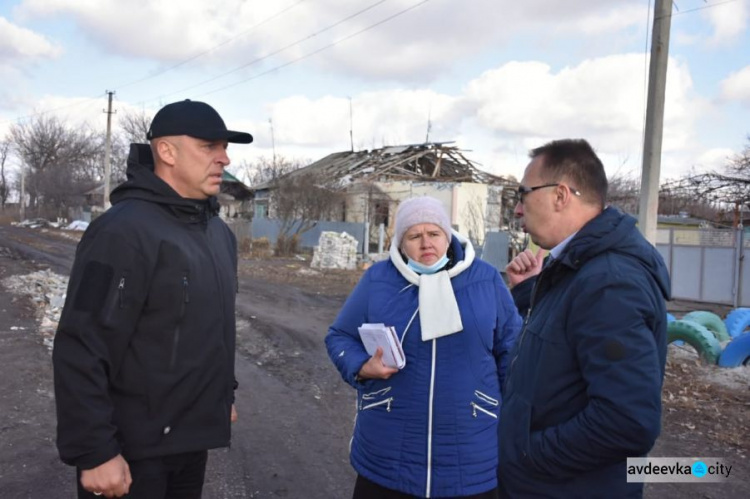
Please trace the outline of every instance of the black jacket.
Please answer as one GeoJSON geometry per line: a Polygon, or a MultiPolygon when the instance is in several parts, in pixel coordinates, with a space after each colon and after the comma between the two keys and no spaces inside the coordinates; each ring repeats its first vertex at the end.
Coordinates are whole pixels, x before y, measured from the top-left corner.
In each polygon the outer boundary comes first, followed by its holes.
{"type": "Polygon", "coordinates": [[[233,399],[235,335],[235,298],[237,286],[236,239],[218,215],[218,204],[214,198],[205,201],[184,199],[153,173],[153,161],[148,144],[132,144],[128,164],[128,179],[111,194],[112,207],[92,223],[79,243],[53,351],[58,427],[57,444],[62,461],[86,470],[98,466],[120,453],[130,460],[229,446],[230,437],[230,412],[233,399]]]}

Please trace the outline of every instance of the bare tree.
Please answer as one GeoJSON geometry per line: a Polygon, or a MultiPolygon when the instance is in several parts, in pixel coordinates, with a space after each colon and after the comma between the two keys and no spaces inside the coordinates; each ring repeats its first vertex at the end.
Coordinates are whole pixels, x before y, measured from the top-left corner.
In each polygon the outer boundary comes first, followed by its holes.
{"type": "Polygon", "coordinates": [[[675,208],[703,218],[720,218],[725,222],[730,222],[722,218],[731,211],[734,215],[734,224],[738,223],[740,207],[750,207],[750,135],[742,152],[729,159],[722,172],[692,173],[681,178],[666,183],[661,187],[660,196],[665,195],[671,196],[671,201],[675,208]]]}
{"type": "Polygon", "coordinates": [[[607,200],[608,204],[614,206],[627,213],[634,214],[638,214],[640,194],[640,183],[638,179],[624,174],[615,174],[608,179],[608,185],[607,200]]]}
{"type": "Polygon", "coordinates": [[[345,200],[345,195],[341,190],[327,186],[324,181],[313,174],[287,175],[275,181],[275,187],[272,194],[275,208],[275,217],[282,222],[276,245],[276,252],[280,255],[288,255],[294,253],[297,248],[299,236],[313,228],[318,220],[326,220],[339,211],[345,200]]]}
{"type": "MultiPolygon", "coordinates": [[[[113,187],[126,180],[127,160],[130,148],[131,141],[124,135],[119,133],[112,136],[110,157],[111,167],[111,175],[110,182],[113,187]]],[[[104,152],[103,149],[100,163],[103,164],[104,158],[104,152]]]]}
{"type": "MultiPolygon", "coordinates": [[[[500,229],[508,234],[509,240],[509,258],[512,258],[527,247],[529,240],[527,234],[522,231],[519,220],[515,216],[515,208],[518,202],[518,183],[514,186],[503,186],[499,193],[499,197],[492,203],[499,206],[499,217],[500,229]]],[[[498,196],[497,192],[494,196],[498,196]]]]}
{"type": "Polygon", "coordinates": [[[6,176],[6,163],[9,157],[12,143],[9,137],[7,136],[0,141],[0,208],[4,209],[8,197],[10,192],[10,188],[6,176]]]}
{"type": "MultiPolygon", "coordinates": [[[[693,217],[709,220],[715,219],[716,210],[711,201],[695,193],[690,189],[680,188],[674,189],[674,181],[668,181],[661,185],[659,196],[659,215],[681,215],[686,214],[693,217]]],[[[638,215],[640,194],[640,181],[636,178],[626,175],[617,174],[609,179],[608,198],[608,203],[619,208],[623,211],[634,215],[638,215]]],[[[692,174],[678,181],[678,183],[689,185],[688,179],[692,174]]]]}
{"type": "Polygon", "coordinates": [[[482,207],[482,200],[477,196],[463,206],[462,213],[463,218],[466,222],[466,232],[474,247],[479,247],[484,240],[484,234],[487,230],[485,213],[482,207]]]}
{"type": "Polygon", "coordinates": [[[122,114],[119,118],[119,127],[124,135],[124,141],[127,143],[143,143],[147,141],[147,133],[150,127],[152,117],[148,115],[143,111],[130,111],[122,114]]]}
{"type": "Polygon", "coordinates": [[[288,158],[281,156],[276,156],[275,160],[265,157],[261,157],[252,163],[243,161],[237,169],[243,172],[250,186],[255,186],[278,179],[291,172],[307,166],[310,162],[309,160],[304,160],[288,158]]]}
{"type": "Polygon", "coordinates": [[[58,118],[42,114],[25,123],[11,125],[10,134],[16,152],[26,168],[26,182],[31,208],[36,209],[38,214],[42,203],[58,216],[65,215],[65,208],[80,202],[84,192],[92,188],[101,177],[97,178],[97,173],[103,168],[98,160],[103,150],[102,140],[87,127],[68,128],[58,118]]]}
{"type": "Polygon", "coordinates": [[[750,135],[748,135],[746,144],[743,149],[743,151],[732,158],[726,168],[726,173],[723,180],[727,194],[734,202],[750,207],[750,135]]]}

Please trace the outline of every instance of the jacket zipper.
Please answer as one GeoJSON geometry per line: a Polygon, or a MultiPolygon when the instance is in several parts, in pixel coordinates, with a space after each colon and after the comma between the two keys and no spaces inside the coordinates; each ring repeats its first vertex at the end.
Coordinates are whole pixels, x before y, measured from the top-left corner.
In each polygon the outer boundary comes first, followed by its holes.
{"type": "Polygon", "coordinates": [[[367,393],[362,395],[362,400],[371,400],[377,397],[382,396],[389,392],[392,388],[391,387],[387,387],[380,390],[373,392],[367,393]]]}
{"type": "Polygon", "coordinates": [[[169,367],[173,369],[176,363],[177,355],[177,351],[180,339],[181,329],[181,324],[185,313],[186,305],[189,301],[189,282],[186,274],[183,278],[183,299],[181,300],[180,313],[173,340],[172,351],[169,367]]]}
{"type": "Polygon", "coordinates": [[[474,390],[476,391],[474,392],[477,397],[483,401],[488,403],[493,406],[497,406],[499,405],[499,401],[497,399],[493,398],[478,390],[474,390]]]}
{"type": "Polygon", "coordinates": [[[477,416],[477,410],[482,412],[496,419],[497,419],[497,415],[483,408],[473,401],[469,403],[471,405],[473,409],[472,414],[473,412],[473,417],[476,418],[477,416]]]}
{"type": "Polygon", "coordinates": [[[430,499],[431,488],[432,468],[432,437],[433,415],[434,392],[436,357],[436,339],[432,339],[432,353],[430,385],[429,395],[428,416],[428,437],[427,460],[427,467],[426,490],[425,497],[430,499]]]}
{"type": "Polygon", "coordinates": [[[386,404],[386,411],[389,412],[391,411],[391,404],[394,399],[394,397],[389,397],[389,398],[381,400],[377,402],[372,403],[365,406],[362,406],[360,410],[366,410],[379,406],[386,404]]]}
{"type": "MultiPolygon", "coordinates": [[[[216,286],[220,309],[223,313],[225,306],[225,302],[229,299],[234,300],[238,294],[239,286],[238,268],[234,269],[236,280],[236,285],[235,296],[225,296],[221,278],[217,266],[218,257],[212,248],[212,243],[207,234],[210,217],[207,220],[205,229],[201,234],[209,250],[211,257],[211,267],[213,271],[214,279],[216,286]]],[[[228,359],[234,356],[234,352],[230,352],[228,347],[225,329],[227,325],[222,313],[220,316],[222,319],[221,323],[217,325],[217,329],[221,329],[221,341],[228,359]]],[[[234,372],[229,372],[228,377],[231,383],[235,380],[234,376],[234,372]]],[[[231,400],[231,392],[229,395],[231,400]]]]}
{"type": "Polygon", "coordinates": [[[533,289],[529,307],[525,317],[521,334],[518,340],[518,347],[516,350],[516,354],[511,361],[505,380],[506,385],[512,371],[515,363],[520,353],[523,341],[527,330],[527,326],[538,294],[542,278],[548,268],[543,269],[539,275],[533,289]]]}

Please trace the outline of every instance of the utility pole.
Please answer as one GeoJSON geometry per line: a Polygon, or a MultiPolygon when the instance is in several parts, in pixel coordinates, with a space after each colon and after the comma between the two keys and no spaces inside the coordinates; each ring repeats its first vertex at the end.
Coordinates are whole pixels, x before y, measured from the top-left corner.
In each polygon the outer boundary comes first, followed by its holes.
{"type": "Polygon", "coordinates": [[[428,112],[427,128],[426,131],[425,145],[429,143],[429,138],[432,126],[431,119],[431,106],[428,112]]]}
{"type": "Polygon", "coordinates": [[[268,120],[270,128],[271,137],[272,143],[272,154],[273,166],[275,170],[276,164],[276,159],[275,142],[274,131],[273,127],[272,118],[269,118],[268,120]]]}
{"type": "Polygon", "coordinates": [[[103,207],[106,211],[111,205],[109,199],[111,187],[110,188],[111,168],[111,118],[114,113],[112,110],[112,104],[113,96],[115,92],[111,91],[105,91],[108,95],[108,109],[104,111],[107,115],[107,123],[105,144],[104,173],[104,182],[103,207]]]}
{"type": "Polygon", "coordinates": [[[20,164],[21,187],[20,200],[20,220],[23,221],[25,220],[25,196],[26,198],[25,191],[25,167],[23,159],[20,164]]]}
{"type": "Polygon", "coordinates": [[[639,227],[645,238],[652,244],[656,244],[656,233],[658,209],[658,199],[663,132],[666,82],[672,7],[673,9],[673,0],[656,0],[653,27],[648,86],[647,108],[644,138],[643,157],[639,211],[639,227]]]}
{"type": "Polygon", "coordinates": [[[353,140],[353,114],[352,103],[352,99],[353,98],[349,97],[350,125],[350,132],[349,130],[350,138],[350,149],[352,153],[354,151],[353,140]]]}

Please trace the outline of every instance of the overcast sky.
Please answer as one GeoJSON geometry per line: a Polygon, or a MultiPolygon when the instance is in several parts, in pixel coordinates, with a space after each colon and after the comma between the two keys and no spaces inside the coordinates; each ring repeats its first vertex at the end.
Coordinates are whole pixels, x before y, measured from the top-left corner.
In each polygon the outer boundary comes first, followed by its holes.
{"type": "MultiPolygon", "coordinates": [[[[106,125],[106,90],[114,90],[117,113],[135,109],[152,114],[163,104],[188,98],[213,104],[231,128],[253,133],[255,143],[230,146],[234,163],[276,153],[287,157],[313,160],[350,147],[350,122],[356,149],[424,142],[428,132],[430,141],[454,141],[488,172],[521,177],[529,149],[554,138],[581,137],[588,139],[601,155],[609,172],[640,176],[653,0],[461,0],[0,0],[0,135],[13,123],[43,111],[52,111],[73,124],[84,120],[103,130],[106,125]]],[[[691,171],[718,169],[746,144],[750,128],[750,0],[676,0],[672,18],[662,168],[662,178],[673,178],[691,171]]]]}

